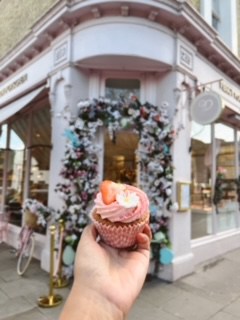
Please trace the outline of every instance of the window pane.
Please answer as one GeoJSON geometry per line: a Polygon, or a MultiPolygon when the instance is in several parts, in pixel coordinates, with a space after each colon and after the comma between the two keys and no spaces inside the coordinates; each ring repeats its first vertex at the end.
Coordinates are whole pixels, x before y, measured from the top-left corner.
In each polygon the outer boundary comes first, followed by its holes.
{"type": "Polygon", "coordinates": [[[140,89],[140,81],[136,79],[107,79],[106,81],[106,85],[105,94],[107,98],[113,99],[113,100],[122,98],[123,99],[128,100],[131,96],[132,95],[139,97],[140,89]]]}
{"type": "Polygon", "coordinates": [[[236,227],[236,215],[238,211],[236,177],[237,179],[236,166],[235,146],[234,139],[234,130],[231,128],[223,124],[215,124],[216,158],[217,178],[220,178],[216,181],[217,185],[217,189],[215,189],[217,203],[216,208],[217,215],[218,231],[222,231],[234,228],[236,227]]]}
{"type": "Polygon", "coordinates": [[[24,186],[25,172],[26,150],[27,145],[28,121],[28,116],[19,117],[19,118],[11,124],[10,135],[10,144],[9,142],[10,149],[8,152],[7,180],[7,186],[5,203],[10,215],[10,222],[17,225],[21,226],[22,217],[21,206],[23,199],[24,186]]]}
{"type": "Polygon", "coordinates": [[[212,23],[213,29],[214,27],[217,31],[219,29],[220,19],[219,2],[219,0],[212,0],[212,23]]]}
{"type": "Polygon", "coordinates": [[[212,156],[211,133],[211,129],[210,125],[205,126],[199,125],[194,122],[192,124],[191,138],[192,154],[192,187],[191,194],[192,234],[192,239],[202,237],[208,235],[212,233],[212,213],[211,176],[212,156]]]}
{"type": "Polygon", "coordinates": [[[48,202],[49,177],[49,172],[50,152],[50,148],[44,147],[36,147],[32,149],[31,164],[30,189],[29,194],[30,198],[36,199],[42,203],[47,206],[48,202]]]}
{"type": "Polygon", "coordinates": [[[113,180],[113,181],[125,183],[134,185],[137,181],[137,165],[135,152],[138,146],[138,136],[131,131],[122,131],[117,133],[116,143],[113,143],[109,138],[108,133],[106,129],[104,137],[104,179],[113,180]]]}
{"type": "MultiPolygon", "coordinates": [[[[50,111],[48,107],[37,110],[33,113],[32,120],[32,135],[30,151],[30,168],[29,197],[37,200],[47,206],[48,204],[49,178],[50,157],[51,147],[51,122],[50,111]]],[[[39,228],[37,232],[45,233],[46,229],[39,228]]]]}
{"type": "Polygon", "coordinates": [[[21,226],[22,214],[21,210],[21,206],[23,199],[23,188],[25,169],[24,163],[25,151],[23,150],[12,150],[8,152],[7,180],[6,204],[6,207],[9,213],[10,219],[10,223],[15,224],[21,226]]]}
{"type": "Polygon", "coordinates": [[[50,111],[48,107],[46,107],[34,112],[33,117],[32,137],[31,146],[32,144],[31,153],[31,166],[30,170],[31,174],[30,181],[30,197],[36,199],[41,202],[46,206],[48,202],[49,175],[50,158],[51,144],[51,122],[50,111]]]}

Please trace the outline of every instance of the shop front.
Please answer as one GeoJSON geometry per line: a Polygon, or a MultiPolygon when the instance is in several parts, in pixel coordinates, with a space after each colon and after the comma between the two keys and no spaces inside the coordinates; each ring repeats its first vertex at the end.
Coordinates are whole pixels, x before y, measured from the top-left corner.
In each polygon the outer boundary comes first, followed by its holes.
{"type": "Polygon", "coordinates": [[[212,250],[220,254],[228,245],[232,249],[238,246],[239,236],[239,165],[239,89],[232,86],[230,82],[223,78],[219,78],[212,86],[221,99],[222,107],[222,111],[220,117],[215,121],[204,126],[193,122],[191,134],[192,174],[191,197],[191,235],[193,252],[196,251],[195,255],[198,263],[204,261],[206,257],[211,258],[212,250]],[[206,247],[206,239],[212,244],[206,247]]]}
{"type": "MultiPolygon", "coordinates": [[[[174,142],[171,149],[172,163],[174,168],[170,191],[172,200],[180,209],[184,201],[184,210],[158,210],[169,217],[168,233],[174,255],[173,261],[158,272],[159,277],[172,281],[192,272],[197,264],[214,258],[238,246],[240,235],[238,200],[239,153],[238,149],[239,131],[239,94],[238,83],[230,78],[228,74],[212,63],[200,46],[196,46],[195,38],[216,37],[215,33],[192,11],[203,27],[201,32],[193,23],[187,34],[183,31],[186,20],[178,11],[180,4],[176,1],[171,7],[161,2],[136,1],[129,6],[123,6],[121,2],[96,2],[94,8],[85,2],[77,1],[70,4],[71,10],[66,12],[56,5],[55,10],[59,10],[59,16],[49,12],[44,18],[47,22],[44,27],[40,21],[35,27],[39,36],[35,38],[35,43],[30,41],[28,50],[38,47],[46,37],[50,44],[33,56],[31,60],[4,80],[0,92],[0,119],[1,125],[0,148],[0,180],[1,210],[10,212],[7,242],[16,247],[18,234],[23,221],[21,210],[23,201],[27,198],[33,198],[59,211],[66,203],[56,190],[57,184],[62,183],[61,173],[67,142],[66,131],[69,127],[69,121],[76,119],[79,112],[79,103],[89,99],[104,97],[110,100],[128,100],[134,95],[143,105],[146,101],[153,105],[166,108],[171,127],[175,130],[174,142]],[[223,111],[217,120],[203,125],[192,121],[191,106],[194,101],[204,90],[217,92],[223,102],[223,111]],[[223,174],[225,187],[223,196],[216,193],[215,182],[218,174],[223,174]],[[179,197],[178,185],[188,184],[184,198],[179,197]],[[19,85],[12,85],[25,75],[24,81],[18,81],[19,85]],[[158,20],[158,14],[166,18],[158,20]]],[[[139,185],[142,174],[136,151],[139,147],[139,135],[131,128],[124,127],[117,133],[115,144],[109,137],[107,130],[102,127],[97,131],[95,143],[98,148],[98,180],[106,179],[139,185]]],[[[49,262],[49,240],[46,231],[37,234],[37,248],[35,255],[41,262],[42,267],[47,270],[49,262]]],[[[219,59],[227,60],[225,55],[216,50],[219,59]]],[[[185,3],[182,8],[187,12],[192,8],[185,3]]],[[[13,60],[9,59],[9,65],[16,63],[17,54],[13,60]]],[[[19,50],[18,54],[19,60],[24,53],[19,50]]],[[[209,50],[215,50],[209,41],[209,50]]],[[[232,74],[238,67],[232,65],[232,74]]]]}

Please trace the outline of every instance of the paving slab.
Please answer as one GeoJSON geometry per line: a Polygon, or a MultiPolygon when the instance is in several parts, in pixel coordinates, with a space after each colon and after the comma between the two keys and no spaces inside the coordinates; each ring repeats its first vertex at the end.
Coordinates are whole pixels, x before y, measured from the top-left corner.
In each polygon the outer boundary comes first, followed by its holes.
{"type": "Polygon", "coordinates": [[[141,319],[150,320],[155,320],[159,319],[168,320],[181,320],[184,318],[169,313],[165,311],[155,304],[151,304],[143,298],[140,296],[136,302],[133,306],[127,318],[129,320],[137,320],[141,319]]]}
{"type": "Polygon", "coordinates": [[[23,296],[19,296],[11,299],[8,299],[7,302],[3,303],[0,304],[0,318],[1,320],[11,316],[15,316],[15,319],[18,319],[18,315],[23,313],[27,311],[33,310],[35,306],[31,303],[29,303],[23,296]]]}
{"type": "MultiPolygon", "coordinates": [[[[4,293],[1,291],[0,292],[0,305],[3,304],[8,301],[9,297],[4,293]]],[[[1,285],[0,283],[0,287],[1,289],[1,285]]]]}
{"type": "Polygon", "coordinates": [[[176,286],[187,292],[194,293],[204,298],[207,298],[213,301],[217,302],[221,304],[226,304],[230,303],[236,299],[239,295],[239,287],[238,283],[233,278],[225,279],[220,282],[215,280],[213,281],[206,280],[205,278],[195,275],[197,276],[189,277],[177,283],[176,286]]]}
{"type": "Polygon", "coordinates": [[[5,294],[11,298],[18,297],[16,296],[23,295],[27,295],[32,294],[30,295],[36,294],[40,296],[41,295],[48,292],[49,291],[47,283],[42,282],[38,280],[32,279],[20,278],[15,281],[4,283],[1,285],[1,289],[5,294]]]}
{"type": "Polygon", "coordinates": [[[149,305],[154,306],[158,308],[164,306],[166,302],[178,296],[182,291],[180,288],[176,287],[172,284],[164,282],[156,278],[146,282],[140,295],[138,301],[141,303],[144,299],[149,305]]]}
{"type": "Polygon", "coordinates": [[[237,300],[233,302],[229,305],[224,308],[223,311],[228,313],[234,316],[239,318],[240,320],[240,298],[237,298],[239,299],[235,299],[237,300]]]}
{"type": "Polygon", "coordinates": [[[239,320],[240,318],[239,316],[237,317],[225,312],[220,312],[218,313],[209,319],[210,320],[239,320]]]}
{"type": "Polygon", "coordinates": [[[163,310],[173,315],[184,319],[185,320],[208,320],[212,316],[222,309],[222,305],[215,302],[211,301],[196,294],[182,291],[181,295],[170,300],[165,303],[163,310]]]}
{"type": "MultiPolygon", "coordinates": [[[[37,308],[34,308],[33,310],[21,313],[22,314],[17,315],[17,319],[16,316],[16,315],[9,317],[3,319],[6,320],[48,320],[48,318],[43,315],[37,308]]],[[[53,320],[53,318],[51,319],[53,320]]]]}

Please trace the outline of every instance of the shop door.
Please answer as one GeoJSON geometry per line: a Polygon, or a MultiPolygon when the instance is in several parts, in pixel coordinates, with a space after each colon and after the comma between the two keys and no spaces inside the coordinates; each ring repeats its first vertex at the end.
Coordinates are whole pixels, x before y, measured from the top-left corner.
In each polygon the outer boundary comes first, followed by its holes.
{"type": "MultiPolygon", "coordinates": [[[[132,127],[127,129],[124,129],[116,133],[116,140],[114,144],[109,137],[107,130],[104,131],[104,171],[103,175],[104,179],[107,179],[127,184],[136,185],[138,180],[138,163],[136,155],[136,151],[138,147],[138,136],[134,133],[132,127]]],[[[112,100],[122,100],[128,102],[132,95],[139,97],[140,93],[140,81],[136,79],[106,79],[105,93],[106,97],[112,100]]]]}

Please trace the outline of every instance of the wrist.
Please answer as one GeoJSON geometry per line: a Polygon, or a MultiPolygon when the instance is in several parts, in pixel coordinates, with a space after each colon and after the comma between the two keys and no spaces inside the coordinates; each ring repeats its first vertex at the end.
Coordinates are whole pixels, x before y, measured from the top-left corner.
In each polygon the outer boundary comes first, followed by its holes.
{"type": "Polygon", "coordinates": [[[113,302],[109,300],[98,292],[90,288],[86,287],[80,287],[73,285],[70,293],[61,316],[59,320],[66,320],[70,319],[75,320],[79,319],[84,320],[124,320],[125,318],[124,312],[117,307],[113,302]]]}

